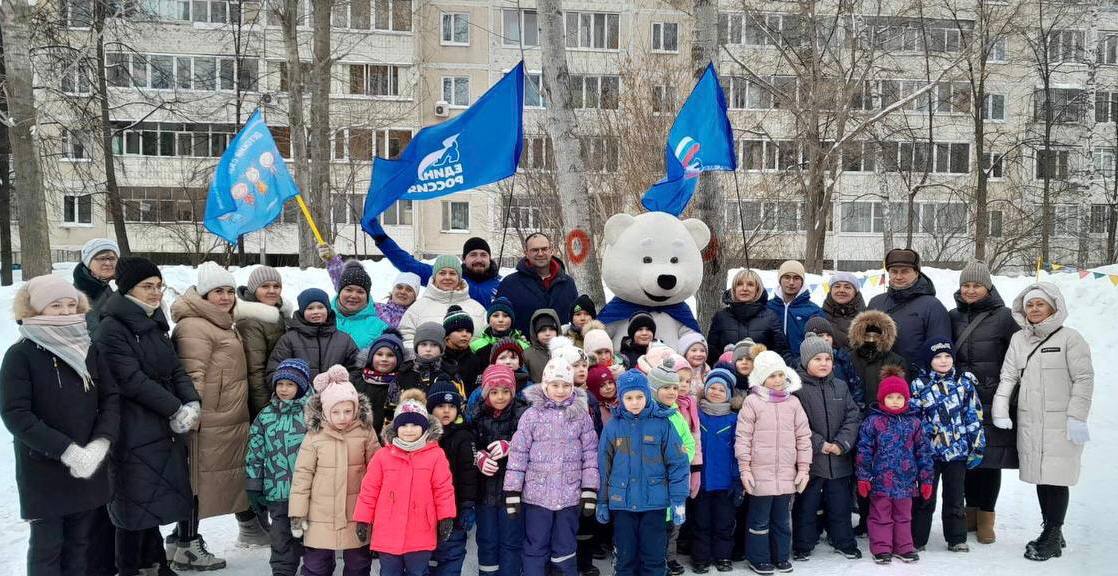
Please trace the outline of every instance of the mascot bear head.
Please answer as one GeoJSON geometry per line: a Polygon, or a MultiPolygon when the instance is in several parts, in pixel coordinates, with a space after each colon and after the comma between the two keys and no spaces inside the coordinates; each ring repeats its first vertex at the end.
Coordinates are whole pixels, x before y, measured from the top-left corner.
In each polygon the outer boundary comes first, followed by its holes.
{"type": "Polygon", "coordinates": [[[615,214],[605,224],[604,233],[602,269],[603,282],[618,298],[637,304],[656,307],[673,305],[683,302],[697,291],[702,280],[702,251],[710,240],[710,231],[706,224],[697,219],[681,220],[675,216],[662,212],[649,212],[634,216],[623,213],[615,214]]]}

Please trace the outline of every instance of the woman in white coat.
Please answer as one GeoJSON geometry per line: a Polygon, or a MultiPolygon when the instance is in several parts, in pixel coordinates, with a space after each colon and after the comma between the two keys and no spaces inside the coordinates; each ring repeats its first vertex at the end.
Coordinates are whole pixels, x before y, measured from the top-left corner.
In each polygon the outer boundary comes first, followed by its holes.
{"type": "Polygon", "coordinates": [[[1002,429],[1017,428],[1021,480],[1036,485],[1044,526],[1039,538],[1027,544],[1025,558],[1041,561],[1060,556],[1065,545],[1062,530],[1069,500],[1069,487],[1078,483],[1083,446],[1089,439],[1087,423],[1092,399],[1094,377],[1089,346],[1080,333],[1064,325],[1068,313],[1063,296],[1055,284],[1037,283],[1028,287],[1015,298],[1012,308],[1014,318],[1023,329],[1013,335],[1001,371],[1000,382],[992,407],[994,425],[1002,429]]]}
{"type": "Polygon", "coordinates": [[[426,288],[417,300],[409,307],[400,320],[399,329],[403,337],[406,354],[412,350],[416,327],[426,322],[434,322],[441,325],[448,309],[452,305],[457,305],[473,319],[475,332],[480,332],[486,325],[486,309],[470,297],[468,286],[462,279],[461,262],[455,255],[442,255],[437,257],[432,267],[433,274],[426,288]]]}

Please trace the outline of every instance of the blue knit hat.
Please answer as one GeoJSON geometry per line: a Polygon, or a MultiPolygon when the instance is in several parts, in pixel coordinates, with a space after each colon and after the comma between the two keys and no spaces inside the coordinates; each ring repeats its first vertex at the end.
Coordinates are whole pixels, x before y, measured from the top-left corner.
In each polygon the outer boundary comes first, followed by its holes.
{"type": "Polygon", "coordinates": [[[507,314],[515,323],[515,315],[511,301],[507,297],[501,296],[493,299],[486,310],[486,317],[487,321],[494,313],[499,311],[507,314]]]}
{"type": "Polygon", "coordinates": [[[290,358],[280,362],[272,376],[271,382],[273,390],[278,382],[282,380],[287,380],[297,384],[298,392],[295,398],[301,398],[307,393],[310,388],[310,367],[307,361],[300,358],[290,358]]]}
{"type": "Polygon", "coordinates": [[[954,357],[954,352],[952,344],[949,339],[941,338],[934,338],[927,349],[926,354],[927,354],[925,364],[930,368],[931,361],[938,355],[942,353],[946,353],[954,357]]]}
{"type": "Polygon", "coordinates": [[[429,412],[433,412],[436,407],[443,404],[452,404],[461,413],[463,397],[452,383],[445,381],[435,383],[427,394],[427,408],[429,412]]]}
{"type": "Polygon", "coordinates": [[[623,373],[616,379],[617,389],[617,397],[622,399],[627,392],[636,391],[643,393],[647,401],[652,399],[651,390],[648,383],[647,377],[640,371],[634,368],[623,373]]]}
{"type": "Polygon", "coordinates": [[[703,390],[704,396],[708,393],[711,386],[715,384],[723,384],[728,395],[732,394],[736,384],[736,375],[726,368],[716,367],[709,372],[705,377],[703,390]]]}
{"type": "Polygon", "coordinates": [[[300,293],[297,298],[299,315],[303,315],[302,314],[310,303],[319,302],[329,309],[330,305],[330,299],[326,292],[317,288],[308,288],[300,293]]]}
{"type": "Polygon", "coordinates": [[[388,348],[396,357],[398,367],[404,362],[404,350],[402,337],[398,330],[392,328],[388,328],[373,342],[369,350],[368,359],[368,365],[372,366],[372,361],[376,351],[382,348],[388,348]]]}

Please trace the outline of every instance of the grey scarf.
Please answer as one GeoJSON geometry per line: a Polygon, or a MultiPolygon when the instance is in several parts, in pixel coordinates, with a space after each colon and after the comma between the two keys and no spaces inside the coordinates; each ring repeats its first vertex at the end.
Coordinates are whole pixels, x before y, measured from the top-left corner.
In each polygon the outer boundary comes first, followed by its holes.
{"type": "Polygon", "coordinates": [[[729,414],[731,411],[731,407],[729,402],[722,402],[718,403],[712,402],[702,398],[699,402],[699,407],[702,412],[711,416],[721,416],[729,414]]]}
{"type": "Polygon", "coordinates": [[[83,378],[83,389],[89,391],[93,385],[89,371],[86,365],[86,359],[91,341],[84,313],[61,316],[37,316],[24,319],[19,329],[22,336],[61,359],[83,378]]]}
{"type": "Polygon", "coordinates": [[[395,446],[407,452],[413,452],[427,445],[429,435],[429,431],[425,431],[421,436],[414,441],[410,442],[406,442],[397,436],[393,438],[392,443],[395,446]]]}

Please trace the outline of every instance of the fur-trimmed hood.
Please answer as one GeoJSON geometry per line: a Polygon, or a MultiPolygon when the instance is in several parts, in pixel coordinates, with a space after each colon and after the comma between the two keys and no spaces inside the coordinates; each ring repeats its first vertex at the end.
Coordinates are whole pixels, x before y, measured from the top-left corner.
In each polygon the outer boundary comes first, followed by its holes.
{"type": "MultiPolygon", "coordinates": [[[[437,442],[443,435],[443,427],[439,421],[432,415],[428,415],[428,443],[437,442]]],[[[388,425],[384,427],[382,434],[383,436],[383,446],[391,446],[397,435],[395,426],[388,425]]]]}
{"type": "MultiPolygon", "coordinates": [[[[225,331],[233,328],[233,315],[220,309],[199,295],[194,286],[190,287],[186,292],[176,299],[171,308],[172,320],[177,323],[186,318],[196,317],[204,319],[225,331]]],[[[233,306],[236,311],[237,306],[233,306]]]]}
{"type": "Polygon", "coordinates": [[[253,296],[247,293],[247,287],[242,286],[237,289],[237,304],[234,309],[234,321],[247,320],[257,320],[264,323],[279,323],[292,316],[294,309],[289,302],[282,299],[279,307],[269,305],[258,302],[253,296]]]}
{"type": "MultiPolygon", "coordinates": [[[[27,287],[27,283],[24,283],[18,290],[13,300],[12,309],[12,314],[13,320],[20,322],[25,319],[39,315],[39,312],[34,309],[30,303],[30,293],[27,287]]],[[[86,314],[90,309],[89,301],[86,295],[79,290],[78,293],[77,314],[86,314]]]]}
{"type": "MultiPolygon", "coordinates": [[[[325,430],[326,416],[323,410],[320,394],[313,394],[306,403],[304,414],[308,432],[318,433],[325,430]]],[[[371,431],[373,428],[373,419],[371,403],[366,395],[358,393],[358,408],[355,423],[361,423],[371,431]]]]}
{"type": "Polygon", "coordinates": [[[570,421],[576,420],[580,415],[589,413],[587,394],[585,390],[575,387],[572,396],[562,403],[558,403],[547,397],[543,389],[543,383],[530,386],[523,392],[525,399],[536,409],[557,408],[562,408],[565,413],[566,419],[570,421]]]}
{"type": "Polygon", "coordinates": [[[872,325],[880,329],[881,335],[876,341],[875,346],[879,352],[883,353],[891,350],[896,341],[897,333],[896,323],[886,313],[876,310],[867,310],[857,315],[853,320],[850,326],[849,333],[852,348],[857,349],[867,342],[866,337],[867,328],[872,325]]]}

